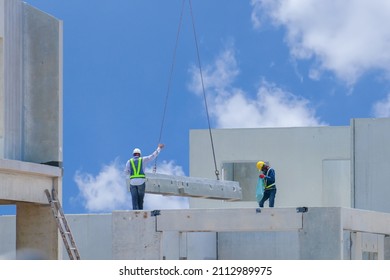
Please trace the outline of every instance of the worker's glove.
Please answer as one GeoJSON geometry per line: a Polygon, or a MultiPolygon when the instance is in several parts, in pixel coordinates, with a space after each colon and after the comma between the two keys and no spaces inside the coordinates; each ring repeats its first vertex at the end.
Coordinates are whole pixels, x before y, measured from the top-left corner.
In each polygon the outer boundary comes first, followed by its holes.
{"type": "Polygon", "coordinates": [[[266,176],[264,174],[260,174],[259,177],[260,178],[262,179],[266,176]]]}

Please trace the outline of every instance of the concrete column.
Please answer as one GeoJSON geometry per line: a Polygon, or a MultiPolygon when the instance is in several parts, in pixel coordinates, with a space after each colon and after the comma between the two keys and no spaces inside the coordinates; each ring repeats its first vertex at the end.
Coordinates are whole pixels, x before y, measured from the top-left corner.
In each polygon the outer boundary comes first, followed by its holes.
{"type": "Polygon", "coordinates": [[[28,203],[17,203],[16,228],[16,258],[25,258],[17,255],[24,252],[27,250],[31,250],[36,253],[36,258],[47,259],[59,259],[58,233],[58,229],[50,207],[47,205],[43,205],[28,203]]]}
{"type": "Polygon", "coordinates": [[[156,232],[156,218],[152,216],[149,211],[115,211],[112,215],[113,248],[113,259],[153,260],[161,259],[161,232],[156,232]]]}
{"type": "Polygon", "coordinates": [[[343,232],[341,220],[341,208],[323,208],[309,207],[308,212],[303,213],[303,229],[299,231],[300,253],[300,259],[307,260],[343,260],[343,232]]]}

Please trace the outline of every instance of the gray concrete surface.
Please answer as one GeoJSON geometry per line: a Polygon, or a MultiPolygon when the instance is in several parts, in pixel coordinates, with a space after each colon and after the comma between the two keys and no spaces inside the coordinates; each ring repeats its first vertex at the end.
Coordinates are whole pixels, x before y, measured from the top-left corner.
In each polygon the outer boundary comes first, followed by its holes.
{"type": "Polygon", "coordinates": [[[62,25],[61,21],[19,0],[0,0],[0,7],[0,188],[0,204],[16,205],[16,258],[22,250],[37,250],[41,252],[43,257],[49,259],[58,259],[60,247],[58,240],[58,230],[44,193],[45,189],[56,189],[61,199],[62,187],[62,86],[62,25]],[[46,166],[41,163],[47,163],[54,166],[46,166]]]}

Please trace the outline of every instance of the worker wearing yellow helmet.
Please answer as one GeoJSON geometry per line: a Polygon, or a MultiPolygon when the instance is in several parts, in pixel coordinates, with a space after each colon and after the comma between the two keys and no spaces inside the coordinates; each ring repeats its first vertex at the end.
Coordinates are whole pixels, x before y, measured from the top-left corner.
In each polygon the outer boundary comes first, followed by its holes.
{"type": "Polygon", "coordinates": [[[275,175],[275,170],[263,161],[259,161],[256,165],[258,170],[262,172],[259,176],[259,177],[264,180],[264,194],[262,198],[259,203],[259,207],[264,207],[264,202],[268,200],[269,200],[269,207],[274,207],[276,193],[277,189],[276,190],[275,175]]]}

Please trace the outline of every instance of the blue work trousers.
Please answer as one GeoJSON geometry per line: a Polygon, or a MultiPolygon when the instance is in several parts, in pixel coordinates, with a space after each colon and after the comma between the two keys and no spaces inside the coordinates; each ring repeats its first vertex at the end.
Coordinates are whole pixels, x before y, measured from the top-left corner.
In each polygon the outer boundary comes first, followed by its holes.
{"type": "Polygon", "coordinates": [[[276,188],[272,189],[266,189],[264,192],[264,193],[263,197],[259,203],[260,208],[261,207],[264,207],[264,202],[268,200],[269,198],[269,207],[274,207],[276,192],[276,188]]]}
{"type": "Polygon", "coordinates": [[[143,208],[144,199],[145,193],[145,183],[141,184],[143,185],[130,185],[130,190],[132,198],[133,211],[134,210],[142,210],[143,208]]]}

